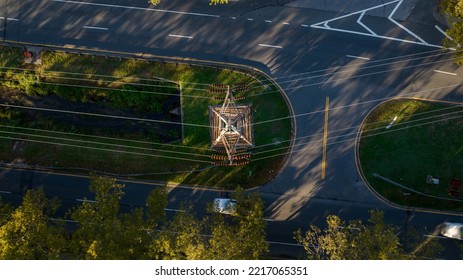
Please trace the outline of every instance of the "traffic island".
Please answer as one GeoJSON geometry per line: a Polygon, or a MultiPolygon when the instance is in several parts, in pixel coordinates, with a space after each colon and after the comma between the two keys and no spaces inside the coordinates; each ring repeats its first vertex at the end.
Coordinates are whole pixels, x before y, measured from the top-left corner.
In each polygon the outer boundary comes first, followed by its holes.
{"type": "Polygon", "coordinates": [[[0,47],[0,110],[0,156],[2,166],[50,170],[76,174],[103,174],[119,177],[161,181],[179,184],[188,184],[233,189],[237,186],[248,188],[261,185],[274,177],[282,167],[290,149],[293,134],[292,115],[281,90],[273,81],[256,71],[221,68],[215,65],[194,65],[160,62],[119,57],[97,56],[93,54],[56,52],[43,50],[40,55],[41,64],[30,64],[24,61],[24,49],[0,47]],[[235,164],[224,166],[217,164],[217,151],[211,148],[209,106],[218,106],[224,102],[222,94],[216,94],[212,85],[234,85],[236,107],[250,104],[248,126],[253,129],[252,145],[246,155],[240,154],[240,149],[235,149],[232,159],[235,164]]]}
{"type": "Polygon", "coordinates": [[[461,179],[463,179],[463,104],[411,99],[394,99],[380,104],[370,112],[363,122],[357,141],[357,147],[358,165],[364,179],[371,190],[383,199],[400,206],[406,207],[463,212],[463,198],[461,194],[461,179]]]}

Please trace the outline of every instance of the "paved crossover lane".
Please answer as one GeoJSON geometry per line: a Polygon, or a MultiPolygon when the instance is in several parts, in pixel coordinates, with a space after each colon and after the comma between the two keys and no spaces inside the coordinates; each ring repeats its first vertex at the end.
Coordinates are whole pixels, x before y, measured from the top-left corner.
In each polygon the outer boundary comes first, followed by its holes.
{"type": "MultiPolygon", "coordinates": [[[[435,27],[439,23],[434,21],[424,7],[433,1],[421,0],[406,21],[398,25],[389,17],[400,1],[392,1],[382,17],[374,17],[368,14],[375,11],[364,7],[344,13],[301,8],[278,6],[291,1],[271,1],[273,6],[265,6],[265,1],[255,1],[259,4],[253,7],[243,2],[233,3],[227,8],[204,5],[203,1],[168,1],[155,9],[149,8],[144,0],[116,0],[74,1],[32,0],[16,1],[0,0],[0,39],[14,42],[86,48],[215,60],[250,64],[272,74],[288,94],[295,110],[297,127],[296,146],[287,166],[278,177],[259,189],[267,205],[266,216],[269,220],[268,240],[275,242],[294,243],[291,232],[301,225],[305,229],[311,222],[320,224],[329,213],[338,214],[347,219],[366,217],[370,208],[386,210],[386,219],[400,226],[415,226],[430,232],[444,220],[461,221],[463,218],[427,213],[410,212],[394,209],[384,204],[367,189],[357,174],[354,159],[354,141],[358,126],[371,108],[383,100],[400,95],[439,99],[461,100],[460,87],[462,72],[453,63],[450,55],[444,53],[438,48],[444,35],[435,27]],[[329,109],[326,161],[326,177],[322,180],[323,142],[327,96],[329,109]],[[349,17],[338,18],[351,13],[349,17]]],[[[31,186],[45,185],[48,194],[66,198],[69,205],[87,195],[88,179],[35,174],[31,186]]],[[[195,204],[197,212],[202,213],[205,205],[216,195],[212,192],[177,188],[171,191],[169,208],[175,209],[184,198],[195,204]]],[[[124,205],[142,205],[148,191],[156,186],[128,183],[124,205]]],[[[31,178],[14,171],[3,172],[2,190],[7,191],[14,186],[21,187],[21,177],[31,178]]],[[[297,247],[273,244],[282,252],[291,252],[297,247]]]]}

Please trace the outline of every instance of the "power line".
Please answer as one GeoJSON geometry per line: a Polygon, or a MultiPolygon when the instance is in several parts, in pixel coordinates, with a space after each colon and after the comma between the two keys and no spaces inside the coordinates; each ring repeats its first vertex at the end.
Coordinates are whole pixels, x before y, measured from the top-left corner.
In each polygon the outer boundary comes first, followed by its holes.
{"type": "MultiPolygon", "coordinates": [[[[408,121],[402,122],[396,125],[403,125],[417,122],[438,117],[448,116],[456,114],[461,113],[463,112],[463,110],[459,110],[459,111],[437,115],[432,115],[434,116],[420,118],[408,121]]],[[[328,140],[334,139],[357,134],[357,132],[351,132],[353,133],[348,133],[330,137],[329,136],[328,140]]],[[[256,155],[284,149],[286,149],[286,147],[282,147],[280,148],[276,148],[272,150],[270,150],[259,152],[254,153],[254,155],[256,155]]],[[[378,128],[370,129],[363,132],[367,132],[384,129],[382,128],[384,127],[379,127],[378,128]]],[[[374,125],[381,123],[386,123],[390,121],[381,121],[383,122],[370,123],[369,126],[374,125]]],[[[305,145],[308,143],[299,143],[292,146],[295,147],[305,145]]],[[[422,112],[421,114],[428,114],[438,110],[431,110],[433,111],[422,112]]],[[[459,107],[463,107],[463,105],[459,105],[461,106],[457,106],[448,108],[449,109],[454,109],[459,107]]],[[[310,141],[313,142],[321,142],[324,140],[313,140],[315,141],[310,141]]],[[[361,127],[359,126],[361,125],[357,126],[352,127],[352,128],[361,127]]],[[[322,133],[312,135],[314,136],[322,134],[322,133]]],[[[420,115],[418,114],[413,115],[415,116],[420,115]]],[[[307,136],[303,137],[307,139],[307,136]]]]}
{"type": "Polygon", "coordinates": [[[8,131],[4,131],[0,130],[0,133],[14,134],[19,135],[33,137],[44,138],[56,140],[61,140],[66,141],[83,143],[90,144],[103,145],[116,147],[141,150],[154,151],[184,155],[196,156],[201,157],[209,157],[209,155],[207,155],[196,153],[181,152],[177,151],[169,150],[163,150],[145,147],[124,145],[94,141],[93,141],[74,139],[69,138],[57,137],[42,135],[31,134],[19,132],[8,131]]]}
{"type": "Polygon", "coordinates": [[[101,136],[84,134],[78,133],[74,133],[58,131],[33,128],[22,127],[14,126],[0,125],[0,127],[24,130],[35,131],[60,134],[76,136],[81,137],[86,137],[100,139],[118,141],[122,141],[135,143],[140,144],[145,144],[163,146],[178,148],[190,149],[194,149],[208,151],[212,150],[209,148],[194,147],[190,146],[170,144],[166,143],[160,143],[156,142],[144,141],[129,139],[125,139],[110,137],[101,136]]]}
{"type": "MultiPolygon", "coordinates": [[[[352,68],[360,65],[364,65],[373,64],[380,62],[393,60],[411,56],[411,57],[419,55],[424,54],[439,52],[440,53],[436,55],[419,57],[420,58],[409,59],[412,60],[426,58],[442,55],[447,55],[448,53],[443,53],[443,51],[441,50],[431,50],[433,51],[428,51],[406,55],[388,58],[378,60],[374,60],[366,62],[355,63],[347,65],[337,67],[333,67],[317,70],[306,72],[300,73],[284,76],[275,77],[274,79],[277,80],[290,78],[298,76],[308,75],[309,74],[327,71],[337,70],[345,68],[352,68]]],[[[461,52],[462,51],[449,51],[449,53],[461,52]]],[[[399,62],[408,61],[410,60],[399,60],[399,62]]],[[[376,67],[376,65],[374,66],[368,66],[371,67],[376,67]]],[[[386,65],[387,65],[391,63],[387,63],[386,65]]]]}
{"type": "MultiPolygon", "coordinates": [[[[443,121],[455,119],[463,117],[463,116],[454,116],[456,117],[447,118],[439,120],[431,121],[426,123],[394,129],[392,130],[381,132],[374,134],[362,136],[362,139],[375,136],[398,131],[415,127],[419,127],[419,126],[431,124],[443,121]]],[[[319,147],[320,147],[324,144],[319,144],[309,147],[305,148],[295,151],[286,152],[272,155],[256,159],[253,159],[253,161],[257,161],[279,156],[290,154],[307,150],[319,147]]],[[[327,146],[338,144],[354,140],[357,138],[355,137],[338,141],[330,143],[327,144],[327,146]]],[[[319,142],[321,141],[316,141],[319,142]]]]}
{"type": "Polygon", "coordinates": [[[157,157],[173,159],[178,160],[189,161],[198,163],[202,163],[211,164],[211,162],[209,161],[198,160],[198,159],[183,158],[167,156],[163,156],[145,153],[131,152],[111,149],[91,147],[87,146],[82,146],[70,144],[60,143],[49,142],[37,140],[27,139],[14,137],[10,137],[0,136],[0,139],[4,139],[21,141],[37,143],[45,144],[62,146],[78,148],[111,152],[121,153],[135,155],[140,156],[157,157]]]}

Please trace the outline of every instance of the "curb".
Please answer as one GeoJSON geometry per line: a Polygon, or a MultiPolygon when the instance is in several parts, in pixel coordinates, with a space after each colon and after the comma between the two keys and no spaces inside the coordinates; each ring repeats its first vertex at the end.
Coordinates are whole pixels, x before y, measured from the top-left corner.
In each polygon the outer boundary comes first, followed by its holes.
{"type": "MultiPolygon", "coordinates": [[[[150,61],[167,62],[187,64],[198,66],[220,67],[229,69],[229,70],[238,72],[243,71],[247,71],[252,73],[243,73],[241,74],[249,75],[258,81],[260,80],[253,75],[255,73],[262,76],[278,88],[290,112],[292,130],[291,131],[291,138],[289,150],[284,159],[280,169],[274,176],[274,177],[262,185],[248,188],[246,191],[252,191],[262,187],[269,182],[275,179],[286,168],[293,151],[297,129],[294,109],[286,92],[281,87],[269,74],[262,70],[255,67],[242,64],[198,59],[183,57],[171,57],[141,53],[134,53],[84,48],[73,46],[67,47],[33,43],[21,43],[7,40],[0,43],[2,45],[17,47],[33,46],[38,47],[47,48],[54,51],[62,51],[72,53],[76,53],[94,55],[100,54],[99,55],[108,57],[108,54],[114,55],[118,55],[118,57],[130,58],[150,61]]],[[[190,186],[190,188],[200,188],[200,186],[192,185],[186,185],[174,183],[164,182],[167,185],[183,186],[184,187],[190,186]]],[[[211,190],[224,191],[224,190],[211,189],[211,190]]]]}
{"type": "Polygon", "coordinates": [[[456,216],[463,216],[463,212],[458,212],[442,210],[438,210],[422,208],[407,206],[400,205],[390,201],[385,198],[381,195],[373,188],[365,177],[363,170],[360,163],[359,148],[362,133],[365,122],[369,115],[377,108],[383,104],[390,101],[395,100],[419,100],[423,101],[444,103],[453,104],[458,104],[463,105],[463,103],[458,102],[435,100],[431,99],[417,98],[409,97],[411,98],[396,97],[381,102],[372,108],[367,114],[360,125],[356,136],[354,148],[355,150],[354,154],[355,156],[355,163],[358,174],[359,173],[362,180],[372,194],[385,204],[393,208],[405,211],[413,211],[426,213],[439,214],[451,215],[456,216]]]}

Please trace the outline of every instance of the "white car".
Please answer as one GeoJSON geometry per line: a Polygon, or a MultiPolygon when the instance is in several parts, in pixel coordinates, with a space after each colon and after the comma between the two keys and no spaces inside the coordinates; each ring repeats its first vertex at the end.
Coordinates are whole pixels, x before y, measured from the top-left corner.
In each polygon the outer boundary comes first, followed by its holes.
{"type": "Polygon", "coordinates": [[[450,238],[461,240],[463,240],[463,224],[458,223],[454,223],[446,222],[440,225],[440,233],[444,236],[450,238]]]}
{"type": "Polygon", "coordinates": [[[216,212],[229,215],[232,215],[236,213],[237,203],[237,201],[233,199],[227,198],[215,198],[213,202],[213,210],[216,212]]]}

